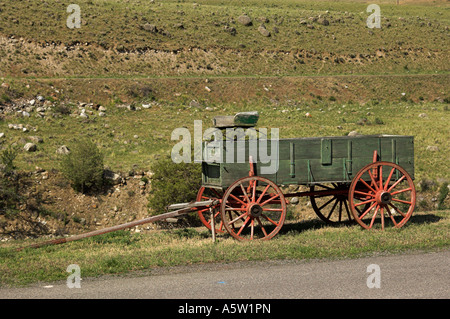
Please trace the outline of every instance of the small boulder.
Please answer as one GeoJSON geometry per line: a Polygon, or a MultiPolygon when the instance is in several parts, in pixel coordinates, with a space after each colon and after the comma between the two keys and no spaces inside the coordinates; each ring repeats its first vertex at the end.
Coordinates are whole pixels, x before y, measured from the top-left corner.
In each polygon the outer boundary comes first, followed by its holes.
{"type": "Polygon", "coordinates": [[[252,21],[250,17],[249,16],[244,14],[244,15],[239,16],[237,20],[240,23],[245,26],[250,26],[252,25],[252,21]]]}
{"type": "Polygon", "coordinates": [[[263,35],[265,37],[269,37],[271,36],[270,32],[266,29],[264,25],[260,25],[258,28],[258,30],[262,36],[263,35]]]}
{"type": "Polygon", "coordinates": [[[70,152],[69,148],[65,145],[63,145],[59,147],[56,151],[57,155],[58,154],[66,155],[70,153],[70,152]]]}
{"type": "Polygon", "coordinates": [[[32,143],[26,143],[24,147],[25,151],[30,152],[34,152],[38,149],[37,148],[36,144],[32,143]]]}

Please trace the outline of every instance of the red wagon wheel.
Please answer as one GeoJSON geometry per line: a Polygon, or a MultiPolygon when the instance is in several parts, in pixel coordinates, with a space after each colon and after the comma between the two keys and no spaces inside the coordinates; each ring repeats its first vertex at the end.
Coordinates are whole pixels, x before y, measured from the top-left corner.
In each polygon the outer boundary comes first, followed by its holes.
{"type": "MultiPolygon", "coordinates": [[[[213,188],[209,188],[201,187],[197,194],[196,201],[219,200],[221,200],[223,195],[223,191],[219,189],[213,188]]],[[[211,214],[209,208],[204,208],[197,211],[199,218],[204,225],[211,231],[211,214]]],[[[221,221],[219,206],[220,208],[220,203],[214,206],[213,205],[214,210],[214,214],[215,228],[216,233],[221,233],[225,232],[222,220],[221,221]]]]}
{"type": "Polygon", "coordinates": [[[226,191],[223,198],[220,209],[223,224],[227,231],[235,238],[239,240],[256,240],[260,239],[265,240],[272,238],[279,232],[284,222],[286,215],[286,202],[283,194],[279,187],[271,181],[265,178],[257,176],[249,176],[240,179],[233,183],[226,191]]]}
{"type": "Polygon", "coordinates": [[[310,187],[310,192],[316,192],[316,194],[310,196],[311,206],[319,218],[328,224],[332,225],[351,222],[353,221],[353,217],[348,205],[348,191],[349,187],[348,184],[336,183],[332,183],[330,184],[316,184],[310,187]]]}
{"type": "Polygon", "coordinates": [[[377,218],[383,230],[385,226],[385,219],[391,222],[397,228],[402,227],[412,215],[415,205],[415,198],[416,196],[414,184],[411,177],[403,168],[396,164],[388,162],[375,162],[362,168],[354,178],[350,186],[349,195],[349,202],[352,213],[356,221],[364,228],[369,229],[373,228],[377,218]],[[369,204],[369,208],[365,207],[361,210],[359,208],[369,204]]]}

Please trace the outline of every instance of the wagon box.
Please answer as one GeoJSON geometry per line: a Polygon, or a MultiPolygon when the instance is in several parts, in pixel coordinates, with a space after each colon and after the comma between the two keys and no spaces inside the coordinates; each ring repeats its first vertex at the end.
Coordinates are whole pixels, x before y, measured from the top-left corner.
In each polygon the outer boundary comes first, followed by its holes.
{"type": "MultiPolygon", "coordinates": [[[[267,140],[267,149],[271,150],[271,143],[278,142],[278,153],[275,157],[278,161],[278,168],[275,174],[263,174],[260,169],[268,164],[259,163],[257,153],[252,155],[249,151],[249,139],[243,143],[235,142],[233,151],[223,143],[222,154],[233,152],[235,156],[233,161],[224,161],[218,163],[206,161],[202,162],[202,185],[208,187],[215,187],[224,189],[231,185],[236,179],[248,175],[249,165],[249,158],[251,154],[254,162],[255,174],[269,179],[279,185],[301,184],[310,186],[319,183],[350,183],[358,171],[367,164],[373,162],[373,155],[375,150],[377,155],[376,161],[388,161],[402,166],[413,179],[414,177],[414,136],[384,135],[362,135],[364,136],[320,137],[314,137],[283,139],[276,141],[267,140]],[[245,159],[245,162],[239,161],[238,155],[245,159]]],[[[222,155],[223,160],[229,157],[222,155]]],[[[256,149],[261,150],[260,144],[256,149]]],[[[254,142],[259,143],[259,139],[254,142]]]]}

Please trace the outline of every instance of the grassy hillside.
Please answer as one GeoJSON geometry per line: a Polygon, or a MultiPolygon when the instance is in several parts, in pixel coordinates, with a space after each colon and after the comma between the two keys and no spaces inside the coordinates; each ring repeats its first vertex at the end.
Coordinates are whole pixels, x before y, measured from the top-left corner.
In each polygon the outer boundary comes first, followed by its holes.
{"type": "Polygon", "coordinates": [[[316,1],[204,1],[104,1],[82,0],[77,2],[81,11],[81,28],[70,29],[65,25],[69,14],[66,10],[71,1],[41,1],[25,0],[12,4],[8,2],[0,4],[0,32],[3,36],[0,41],[1,76],[28,77],[103,77],[206,75],[280,75],[404,73],[438,73],[448,71],[448,4],[442,2],[432,5],[394,5],[394,1],[381,3],[381,28],[369,29],[366,24],[368,2],[356,1],[338,2],[316,1]],[[239,17],[244,14],[250,17],[251,25],[247,26],[240,23],[239,17]],[[264,36],[257,30],[262,23],[271,36],[264,36]]]}

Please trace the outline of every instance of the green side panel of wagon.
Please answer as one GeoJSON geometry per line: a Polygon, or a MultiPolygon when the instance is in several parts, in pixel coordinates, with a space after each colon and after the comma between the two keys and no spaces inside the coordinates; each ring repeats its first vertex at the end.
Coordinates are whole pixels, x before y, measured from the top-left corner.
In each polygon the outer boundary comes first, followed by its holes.
{"type": "MultiPolygon", "coordinates": [[[[395,163],[403,167],[414,179],[414,140],[412,136],[381,135],[364,135],[366,136],[323,137],[280,139],[278,143],[278,152],[273,152],[278,142],[269,140],[259,141],[256,145],[249,141],[236,141],[231,145],[226,143],[220,144],[221,156],[221,161],[214,163],[203,162],[203,186],[226,188],[239,178],[248,176],[250,167],[249,158],[251,154],[254,164],[255,174],[270,179],[278,185],[312,185],[316,183],[334,182],[339,183],[349,183],[362,167],[373,162],[374,151],[376,151],[378,161],[386,161],[395,163]]],[[[205,143],[204,148],[212,147],[210,144],[205,143]]]]}

